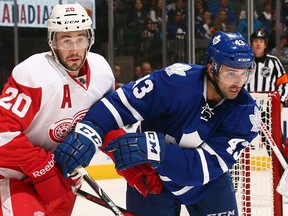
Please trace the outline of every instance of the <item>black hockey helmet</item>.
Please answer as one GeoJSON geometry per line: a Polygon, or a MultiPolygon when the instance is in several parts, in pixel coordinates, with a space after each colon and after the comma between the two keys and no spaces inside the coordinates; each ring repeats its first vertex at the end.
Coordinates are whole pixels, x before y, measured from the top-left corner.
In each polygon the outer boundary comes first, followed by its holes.
{"type": "Polygon", "coordinates": [[[250,43],[252,43],[254,39],[261,39],[265,40],[266,44],[268,41],[268,37],[264,30],[260,29],[261,30],[258,30],[254,32],[250,35],[250,43]]]}

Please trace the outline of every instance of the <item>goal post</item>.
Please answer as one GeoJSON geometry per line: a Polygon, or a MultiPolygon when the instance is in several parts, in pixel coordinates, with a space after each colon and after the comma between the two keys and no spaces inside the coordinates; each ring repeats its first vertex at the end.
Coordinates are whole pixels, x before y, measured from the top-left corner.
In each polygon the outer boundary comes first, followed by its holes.
{"type": "MultiPolygon", "coordinates": [[[[281,106],[280,97],[278,92],[272,92],[271,91],[270,96],[272,99],[272,107],[271,112],[272,126],[271,131],[272,137],[274,140],[279,150],[282,152],[282,139],[281,118],[281,106]]],[[[274,153],[272,151],[274,179],[273,183],[274,199],[274,215],[283,215],[283,207],[282,196],[278,193],[276,191],[277,186],[281,178],[282,174],[282,167],[279,160],[277,158],[274,153]]]]}
{"type": "MultiPolygon", "coordinates": [[[[232,177],[236,194],[239,215],[244,216],[283,216],[283,209],[282,196],[275,190],[280,180],[282,173],[282,166],[270,147],[269,143],[261,130],[258,135],[243,152],[240,158],[231,170],[232,177]]],[[[271,92],[269,93],[251,93],[251,95],[259,106],[260,110],[261,119],[267,129],[272,136],[280,151],[282,152],[282,141],[281,118],[281,106],[279,94],[276,92],[271,92]]]]}

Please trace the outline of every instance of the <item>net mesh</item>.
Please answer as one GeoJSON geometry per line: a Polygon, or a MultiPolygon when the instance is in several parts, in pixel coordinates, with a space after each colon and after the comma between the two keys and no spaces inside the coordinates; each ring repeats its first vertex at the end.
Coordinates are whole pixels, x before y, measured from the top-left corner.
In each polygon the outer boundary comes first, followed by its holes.
{"type": "MultiPolygon", "coordinates": [[[[231,170],[232,177],[236,193],[239,215],[246,216],[250,215],[255,216],[271,216],[275,215],[274,202],[274,175],[272,151],[264,134],[260,131],[258,135],[243,152],[240,158],[231,170]]],[[[261,119],[270,133],[272,134],[272,119],[271,115],[272,107],[272,100],[270,94],[260,93],[251,94],[260,108],[261,119]]]]}

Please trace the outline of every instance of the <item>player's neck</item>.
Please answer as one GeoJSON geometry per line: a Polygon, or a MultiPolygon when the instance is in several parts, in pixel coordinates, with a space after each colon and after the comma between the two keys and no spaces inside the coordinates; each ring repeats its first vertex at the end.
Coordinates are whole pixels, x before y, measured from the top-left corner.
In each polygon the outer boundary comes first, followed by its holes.
{"type": "Polygon", "coordinates": [[[69,72],[70,75],[75,78],[79,76],[79,71],[80,70],[76,71],[69,72]]]}
{"type": "Polygon", "coordinates": [[[207,101],[212,101],[210,102],[214,101],[216,103],[220,102],[223,98],[218,94],[213,83],[208,79],[207,80],[207,101]]]}
{"type": "Polygon", "coordinates": [[[254,51],[256,58],[263,58],[261,57],[265,56],[265,51],[256,51],[255,53],[254,51]]]}

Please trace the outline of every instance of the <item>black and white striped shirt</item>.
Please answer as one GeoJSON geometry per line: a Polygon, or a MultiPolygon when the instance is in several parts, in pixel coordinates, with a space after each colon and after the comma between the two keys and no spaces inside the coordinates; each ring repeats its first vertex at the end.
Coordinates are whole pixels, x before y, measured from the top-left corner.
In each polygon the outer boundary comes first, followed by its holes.
{"type": "Polygon", "coordinates": [[[288,98],[288,83],[281,84],[276,88],[276,81],[286,73],[285,70],[280,61],[277,57],[272,55],[267,54],[263,56],[263,57],[255,59],[256,64],[257,64],[255,73],[250,82],[251,83],[248,83],[246,87],[249,92],[265,92],[278,91],[280,95],[281,102],[285,103],[285,102],[288,98]]]}

